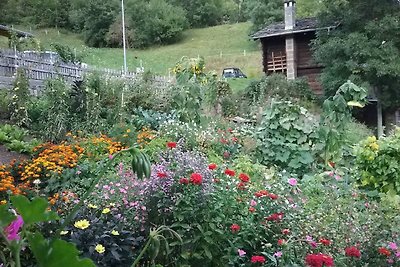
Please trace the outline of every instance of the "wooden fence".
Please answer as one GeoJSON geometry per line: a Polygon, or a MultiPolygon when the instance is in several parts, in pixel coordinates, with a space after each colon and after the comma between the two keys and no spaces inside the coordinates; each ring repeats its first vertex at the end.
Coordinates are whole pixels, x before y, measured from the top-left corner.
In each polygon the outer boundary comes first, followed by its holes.
{"type": "MultiPolygon", "coordinates": [[[[123,70],[117,70],[91,67],[84,64],[78,64],[66,63],[58,61],[56,57],[52,58],[51,54],[29,53],[18,52],[11,50],[0,50],[0,87],[10,86],[14,80],[17,69],[21,68],[25,70],[33,91],[38,91],[44,84],[46,80],[60,77],[71,83],[78,80],[82,80],[86,73],[96,72],[109,77],[122,78],[136,81],[141,78],[141,75],[133,72],[127,72],[125,77],[123,70]]],[[[172,82],[168,77],[156,76],[153,81],[163,87],[172,82]]]]}

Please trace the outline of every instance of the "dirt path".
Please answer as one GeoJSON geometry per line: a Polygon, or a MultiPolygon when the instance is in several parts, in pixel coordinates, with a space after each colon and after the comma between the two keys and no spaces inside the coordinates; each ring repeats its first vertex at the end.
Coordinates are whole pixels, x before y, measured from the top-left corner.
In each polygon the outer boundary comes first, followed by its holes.
{"type": "Polygon", "coordinates": [[[26,159],[29,157],[26,155],[20,154],[15,152],[11,152],[6,149],[7,148],[2,145],[0,145],[0,165],[6,164],[10,163],[13,159],[21,160],[22,159],[26,159]]]}

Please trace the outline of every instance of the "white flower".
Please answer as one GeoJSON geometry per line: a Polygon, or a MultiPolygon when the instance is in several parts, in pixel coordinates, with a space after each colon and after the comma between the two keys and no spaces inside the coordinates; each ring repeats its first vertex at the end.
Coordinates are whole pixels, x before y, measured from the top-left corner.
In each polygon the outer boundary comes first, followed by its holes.
{"type": "Polygon", "coordinates": [[[33,182],[33,184],[38,185],[42,182],[38,179],[35,179],[33,182]]]}

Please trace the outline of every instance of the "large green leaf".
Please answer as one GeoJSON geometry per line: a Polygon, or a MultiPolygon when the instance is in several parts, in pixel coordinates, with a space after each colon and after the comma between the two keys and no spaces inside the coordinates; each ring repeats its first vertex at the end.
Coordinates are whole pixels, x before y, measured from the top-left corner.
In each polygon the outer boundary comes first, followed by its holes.
{"type": "Polygon", "coordinates": [[[9,225],[16,217],[16,216],[11,213],[8,209],[8,205],[0,205],[0,228],[3,228],[9,225]]]}
{"type": "Polygon", "coordinates": [[[11,197],[11,202],[23,219],[25,224],[27,225],[39,222],[43,222],[55,220],[59,218],[55,212],[48,210],[48,202],[43,198],[34,198],[31,202],[24,196],[18,195],[20,196],[15,196],[11,197]]]}
{"type": "Polygon", "coordinates": [[[50,240],[46,240],[39,232],[34,234],[28,234],[28,240],[33,253],[37,261],[39,267],[91,267],[95,267],[95,265],[91,260],[86,258],[81,260],[79,257],[79,252],[74,244],[65,241],[60,239],[50,240]]]}

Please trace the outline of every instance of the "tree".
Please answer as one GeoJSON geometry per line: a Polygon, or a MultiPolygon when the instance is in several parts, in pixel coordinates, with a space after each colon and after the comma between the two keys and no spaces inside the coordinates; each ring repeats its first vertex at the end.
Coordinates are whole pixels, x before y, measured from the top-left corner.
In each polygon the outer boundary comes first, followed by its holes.
{"type": "Polygon", "coordinates": [[[252,23],[251,31],[254,32],[274,22],[283,21],[284,17],[284,5],[282,0],[249,0],[247,4],[247,12],[250,16],[250,20],[252,23]]]}
{"type": "Polygon", "coordinates": [[[385,110],[389,113],[400,106],[400,17],[400,2],[395,0],[322,0],[323,7],[319,16],[321,26],[338,26],[334,29],[329,31],[320,31],[314,46],[316,60],[325,67],[321,77],[326,96],[333,95],[337,88],[347,80],[351,80],[356,83],[367,87],[374,91],[385,110]]]}

